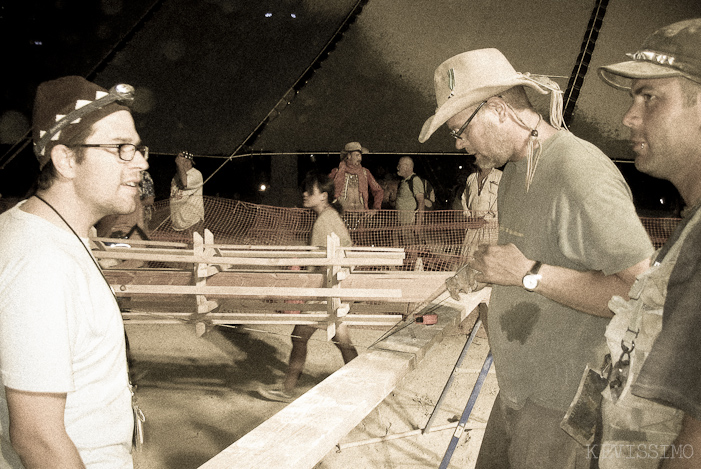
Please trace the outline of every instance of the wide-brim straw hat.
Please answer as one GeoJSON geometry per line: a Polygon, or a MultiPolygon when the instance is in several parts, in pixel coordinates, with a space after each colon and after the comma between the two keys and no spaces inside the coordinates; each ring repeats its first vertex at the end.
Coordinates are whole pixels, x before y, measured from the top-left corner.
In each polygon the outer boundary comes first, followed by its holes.
{"type": "Polygon", "coordinates": [[[436,112],[424,123],[418,140],[423,143],[442,125],[452,117],[467,108],[516,86],[524,86],[529,87],[542,94],[552,93],[551,108],[551,122],[557,121],[558,127],[562,126],[562,94],[558,85],[545,76],[518,73],[500,51],[494,48],[488,48],[465,52],[450,58],[441,64],[434,73],[434,81],[437,106],[436,112]],[[554,104],[556,93],[559,97],[559,110],[554,104]]]}

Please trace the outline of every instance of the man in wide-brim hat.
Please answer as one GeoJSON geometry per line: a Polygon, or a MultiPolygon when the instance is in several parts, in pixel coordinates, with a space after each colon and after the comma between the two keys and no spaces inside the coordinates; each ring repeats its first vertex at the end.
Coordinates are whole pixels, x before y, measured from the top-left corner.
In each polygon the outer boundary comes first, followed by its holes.
{"type": "Polygon", "coordinates": [[[481,245],[469,267],[477,271],[475,281],[493,285],[486,321],[500,392],[491,411],[477,463],[477,468],[498,467],[569,468],[589,466],[587,450],[559,426],[577,391],[580,378],[588,363],[599,364],[605,344],[604,332],[611,315],[607,303],[613,295],[626,295],[637,274],[646,270],[653,247],[635,211],[629,188],[614,164],[598,148],[568,132],[562,121],[562,97],[558,85],[546,77],[518,73],[497,49],[481,49],[460,54],[445,61],[435,71],[436,113],[425,122],[418,140],[425,141],[443,124],[448,125],[456,147],[474,155],[480,168],[505,166],[498,193],[500,231],[498,245],[481,245]],[[550,117],[546,122],[531,104],[526,89],[551,96],[550,117]]]}
{"type": "Polygon", "coordinates": [[[358,142],[348,142],[340,153],[340,163],[337,168],[333,168],[329,176],[334,181],[335,189],[335,196],[345,210],[367,210],[371,207],[375,210],[379,210],[383,201],[384,191],[370,171],[362,166],[362,157],[370,151],[358,142]],[[368,201],[372,193],[372,206],[368,201]]]}

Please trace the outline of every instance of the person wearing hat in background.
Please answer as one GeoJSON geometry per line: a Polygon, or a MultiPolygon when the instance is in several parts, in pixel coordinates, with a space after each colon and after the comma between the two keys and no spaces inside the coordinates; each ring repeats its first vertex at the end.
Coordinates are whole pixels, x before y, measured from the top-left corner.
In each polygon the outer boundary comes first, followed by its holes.
{"type": "Polygon", "coordinates": [[[547,77],[516,72],[501,52],[493,48],[466,52],[448,59],[436,69],[434,80],[438,108],[422,127],[418,141],[425,142],[444,122],[451,131],[456,148],[475,155],[479,167],[504,167],[498,198],[500,232],[497,245],[481,245],[464,272],[472,272],[474,281],[493,285],[485,322],[500,390],[491,412],[476,467],[566,468],[589,467],[588,451],[559,426],[574,397],[585,365],[599,362],[605,344],[604,332],[611,316],[607,303],[613,295],[626,295],[636,276],[648,268],[653,247],[633,205],[630,189],[612,161],[595,146],[572,135],[562,123],[562,95],[558,86],[547,77]],[[546,122],[530,103],[525,88],[544,94],[550,93],[550,119],[546,122]]]}
{"type": "Polygon", "coordinates": [[[371,173],[361,165],[362,155],[370,152],[357,142],[347,143],[341,153],[341,161],[338,168],[334,168],[328,176],[334,181],[335,195],[345,210],[369,210],[369,194],[372,193],[372,209],[377,210],[381,209],[384,192],[371,173]]]}
{"type": "Polygon", "coordinates": [[[127,366],[124,326],[116,299],[88,248],[88,235],[94,224],[104,216],[129,213],[137,209],[138,185],[142,171],[147,169],[148,148],[142,145],[127,104],[133,99],[133,87],[118,84],[109,91],[80,77],[70,76],[42,83],[37,89],[33,117],[33,142],[40,169],[35,195],[0,215],[0,419],[0,467],[89,467],[132,468],[131,448],[134,426],[127,366]]]}
{"type": "Polygon", "coordinates": [[[204,226],[203,179],[201,172],[196,169],[193,155],[186,151],[180,151],[175,159],[176,173],[171,183],[170,202],[171,223],[174,230],[179,231],[185,231],[189,237],[195,232],[202,234],[204,226]]]}
{"type": "Polygon", "coordinates": [[[602,412],[603,427],[599,463],[600,468],[701,468],[701,343],[698,334],[701,329],[701,166],[701,18],[678,22],[662,28],[648,37],[638,51],[629,55],[632,60],[599,68],[600,77],[609,85],[628,92],[632,98],[632,104],[623,118],[624,125],[628,126],[637,169],[652,176],[670,181],[678,190],[686,205],[679,225],[663,247],[654,255],[651,269],[639,277],[631,290],[630,301],[615,297],[609,305],[615,314],[606,331],[613,369],[603,393],[602,412]]]}

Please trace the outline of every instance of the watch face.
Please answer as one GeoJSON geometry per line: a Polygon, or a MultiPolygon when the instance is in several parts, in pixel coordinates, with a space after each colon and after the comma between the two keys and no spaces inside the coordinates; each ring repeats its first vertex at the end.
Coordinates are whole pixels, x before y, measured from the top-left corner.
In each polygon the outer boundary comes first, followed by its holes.
{"type": "Polygon", "coordinates": [[[523,287],[529,290],[534,290],[538,285],[540,279],[540,275],[534,274],[529,274],[523,277],[523,287]]]}

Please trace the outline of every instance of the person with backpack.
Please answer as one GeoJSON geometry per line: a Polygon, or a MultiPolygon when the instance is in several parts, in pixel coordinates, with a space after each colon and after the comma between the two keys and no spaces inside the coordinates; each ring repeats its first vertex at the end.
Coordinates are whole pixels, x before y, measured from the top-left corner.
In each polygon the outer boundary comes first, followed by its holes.
{"type": "MultiPolygon", "coordinates": [[[[417,227],[423,223],[423,213],[426,209],[426,203],[427,199],[423,180],[414,173],[414,163],[412,158],[405,156],[400,158],[397,168],[397,173],[400,179],[397,191],[396,200],[396,207],[398,219],[400,227],[398,245],[405,248],[417,244],[421,238],[419,233],[417,233],[417,227]]],[[[407,260],[411,265],[413,256],[407,255],[407,260]]]]}
{"type": "Polygon", "coordinates": [[[425,190],[423,182],[414,172],[414,163],[411,157],[405,156],[400,158],[397,168],[397,173],[401,179],[397,190],[396,203],[396,208],[398,212],[399,221],[401,225],[412,225],[415,223],[420,224],[422,220],[422,216],[414,217],[415,212],[421,212],[425,210],[425,190]]]}

